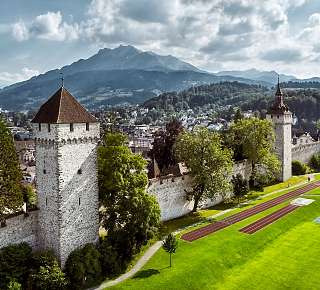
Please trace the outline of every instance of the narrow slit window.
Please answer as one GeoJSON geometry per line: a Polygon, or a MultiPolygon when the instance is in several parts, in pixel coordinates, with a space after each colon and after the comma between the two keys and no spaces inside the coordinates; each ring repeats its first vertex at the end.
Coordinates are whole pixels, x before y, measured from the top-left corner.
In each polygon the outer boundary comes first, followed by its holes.
{"type": "Polygon", "coordinates": [[[39,131],[41,131],[41,123],[38,124],[39,128],[39,131]]]}
{"type": "Polygon", "coordinates": [[[78,203],[79,201],[79,207],[81,204],[81,198],[79,197],[78,203]]]}
{"type": "Polygon", "coordinates": [[[86,123],[86,131],[89,131],[89,123],[86,123]]]}
{"type": "Polygon", "coordinates": [[[73,123],[70,123],[70,132],[73,132],[74,130],[74,128],[73,123]]]}
{"type": "Polygon", "coordinates": [[[48,126],[48,132],[51,132],[51,127],[49,123],[48,126]]]}
{"type": "Polygon", "coordinates": [[[46,197],[46,207],[48,204],[48,199],[46,197]]]}

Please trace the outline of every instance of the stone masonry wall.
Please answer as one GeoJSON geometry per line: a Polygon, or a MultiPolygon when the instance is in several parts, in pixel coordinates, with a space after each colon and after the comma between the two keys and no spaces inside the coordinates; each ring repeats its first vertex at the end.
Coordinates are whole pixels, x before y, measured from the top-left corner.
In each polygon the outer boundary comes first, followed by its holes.
{"type": "MultiPolygon", "coordinates": [[[[187,214],[191,212],[193,207],[194,202],[186,200],[186,191],[190,191],[192,188],[192,178],[188,175],[177,177],[169,177],[161,179],[158,178],[150,180],[148,189],[148,193],[155,196],[159,204],[161,211],[161,220],[165,221],[179,217],[187,214]]],[[[245,161],[243,162],[239,162],[234,165],[233,176],[239,173],[248,179],[250,172],[250,165],[245,161]]],[[[206,208],[217,204],[223,201],[222,196],[218,196],[213,199],[208,200],[204,202],[199,206],[206,208]]]]}
{"type": "Polygon", "coordinates": [[[320,141],[318,141],[312,143],[294,146],[292,148],[292,158],[293,162],[295,160],[299,161],[303,163],[308,163],[313,155],[319,153],[320,153],[320,141]]]}
{"type": "Polygon", "coordinates": [[[11,244],[17,244],[22,242],[26,242],[31,245],[33,249],[37,249],[38,245],[37,240],[37,231],[38,211],[31,211],[27,217],[22,213],[16,216],[12,216],[6,220],[6,226],[0,228],[0,248],[7,246],[11,244]]]}

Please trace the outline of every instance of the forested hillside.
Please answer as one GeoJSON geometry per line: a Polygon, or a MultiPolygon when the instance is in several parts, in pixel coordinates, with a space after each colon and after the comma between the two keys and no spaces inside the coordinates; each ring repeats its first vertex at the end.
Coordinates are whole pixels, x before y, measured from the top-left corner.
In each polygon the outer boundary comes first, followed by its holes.
{"type": "MultiPolygon", "coordinates": [[[[209,105],[214,107],[223,114],[228,107],[239,107],[244,111],[252,110],[253,111],[259,111],[263,116],[271,105],[274,99],[274,88],[269,88],[257,85],[253,85],[236,82],[222,82],[214,84],[193,87],[179,93],[173,92],[162,94],[145,102],[143,106],[150,108],[181,111],[182,110],[209,105]]],[[[281,84],[282,90],[284,94],[286,103],[290,109],[298,118],[298,122],[295,127],[314,132],[316,123],[320,118],[320,83],[314,82],[289,82],[281,84]]]]}
{"type": "Polygon", "coordinates": [[[151,108],[166,109],[171,108],[179,110],[182,108],[184,109],[197,107],[212,104],[219,106],[231,105],[238,106],[246,103],[250,100],[258,100],[266,96],[271,94],[271,90],[266,87],[258,85],[253,85],[237,82],[221,82],[216,84],[204,85],[190,88],[179,93],[175,92],[164,93],[157,97],[149,100],[144,103],[144,107],[151,108]]]}

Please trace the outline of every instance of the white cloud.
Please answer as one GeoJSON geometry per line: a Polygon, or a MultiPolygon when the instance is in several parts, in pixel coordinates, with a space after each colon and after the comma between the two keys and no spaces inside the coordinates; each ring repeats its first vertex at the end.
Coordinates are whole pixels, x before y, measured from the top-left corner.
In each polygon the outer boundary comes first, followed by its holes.
{"type": "MultiPolygon", "coordinates": [[[[91,0],[83,19],[79,22],[66,22],[60,12],[50,12],[38,16],[29,23],[19,21],[13,25],[13,36],[20,41],[36,38],[54,41],[77,40],[83,40],[99,47],[115,46],[121,43],[135,45],[142,49],[152,50],[164,54],[172,54],[201,67],[210,70],[239,68],[240,62],[243,69],[254,67],[265,69],[290,69],[290,73],[295,73],[293,64],[312,61],[319,58],[320,46],[316,41],[320,36],[320,12],[309,16],[309,21],[298,32],[292,33],[288,15],[290,11],[297,10],[309,0],[166,0],[159,1],[152,0],[91,0]]],[[[307,66],[298,66],[301,70],[307,66]]]]}
{"type": "Polygon", "coordinates": [[[29,39],[29,31],[24,22],[22,21],[16,22],[18,23],[13,24],[12,29],[12,33],[14,38],[18,41],[24,41],[29,39]]]}
{"type": "Polygon", "coordinates": [[[18,73],[0,72],[0,86],[4,86],[29,79],[34,76],[38,75],[39,73],[39,71],[25,67],[18,73]]]}
{"type": "Polygon", "coordinates": [[[69,24],[63,21],[61,12],[59,11],[57,12],[48,12],[44,14],[37,16],[31,23],[26,23],[20,20],[20,21],[12,25],[12,33],[14,38],[19,41],[23,41],[27,40],[31,38],[36,38],[49,40],[53,41],[76,40],[79,36],[79,26],[77,23],[69,24]]]}

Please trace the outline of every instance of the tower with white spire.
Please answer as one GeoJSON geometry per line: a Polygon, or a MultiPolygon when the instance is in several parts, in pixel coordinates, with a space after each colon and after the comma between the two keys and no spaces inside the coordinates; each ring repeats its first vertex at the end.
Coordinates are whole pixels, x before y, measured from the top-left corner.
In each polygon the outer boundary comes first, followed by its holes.
{"type": "Polygon", "coordinates": [[[281,170],[279,180],[284,181],[288,180],[292,175],[292,145],[291,141],[292,119],[292,114],[287,106],[284,102],[284,97],[280,87],[279,76],[278,78],[277,89],[275,95],[275,99],[273,104],[268,110],[266,118],[270,120],[273,123],[275,131],[275,150],[281,164],[281,170]]]}

